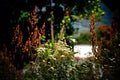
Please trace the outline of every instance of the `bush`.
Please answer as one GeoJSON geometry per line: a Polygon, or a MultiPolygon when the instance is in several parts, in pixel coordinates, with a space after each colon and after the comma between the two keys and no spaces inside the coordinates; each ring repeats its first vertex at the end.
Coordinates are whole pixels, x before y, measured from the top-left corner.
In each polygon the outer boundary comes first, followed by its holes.
{"type": "Polygon", "coordinates": [[[69,47],[68,49],[68,45],[65,45],[67,44],[61,41],[58,42],[53,44],[53,46],[50,42],[50,44],[46,44],[36,49],[37,51],[37,60],[36,62],[32,62],[28,69],[27,70],[24,75],[24,80],[78,80],[82,79],[86,80],[94,78],[92,66],[93,65],[92,63],[88,61],[84,61],[83,63],[77,62],[76,61],[74,57],[74,53],[69,47]]]}
{"type": "Polygon", "coordinates": [[[32,74],[30,78],[30,75],[29,77],[31,80],[33,76],[34,79],[46,80],[50,79],[51,80],[66,79],[70,77],[69,75],[70,69],[71,71],[73,61],[74,59],[73,55],[74,53],[69,49],[71,48],[67,48],[67,44],[66,46],[63,42],[60,41],[60,42],[54,44],[54,46],[50,43],[51,44],[46,44],[41,47],[37,48],[37,60],[34,64],[34,61],[32,64],[32,68],[26,72],[24,77],[25,79],[26,80],[27,80],[28,76],[28,75],[32,74]]]}
{"type": "Polygon", "coordinates": [[[101,37],[106,39],[107,40],[112,40],[112,38],[113,30],[111,26],[107,25],[102,25],[98,27],[97,32],[97,38],[100,40],[101,37]]]}

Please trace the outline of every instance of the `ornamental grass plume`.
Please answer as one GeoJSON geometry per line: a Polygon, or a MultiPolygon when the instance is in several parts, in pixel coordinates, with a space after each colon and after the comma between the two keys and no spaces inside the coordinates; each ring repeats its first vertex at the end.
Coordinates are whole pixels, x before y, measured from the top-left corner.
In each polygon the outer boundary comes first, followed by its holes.
{"type": "Polygon", "coordinates": [[[11,44],[15,46],[16,47],[22,47],[23,43],[22,45],[23,36],[22,31],[20,29],[20,25],[19,23],[15,29],[13,35],[14,33],[11,44]]]}
{"type": "Polygon", "coordinates": [[[38,19],[38,14],[36,10],[36,5],[35,7],[32,12],[31,11],[29,18],[28,16],[27,20],[23,18],[22,20],[21,18],[22,22],[19,22],[15,29],[13,31],[13,35],[11,41],[10,46],[11,47],[7,46],[8,51],[7,52],[7,56],[11,55],[10,56],[12,57],[9,57],[12,63],[16,68],[17,69],[21,69],[23,68],[25,63],[27,63],[31,60],[35,60],[36,58],[34,57],[36,52],[35,49],[36,47],[41,46],[41,39],[43,35],[44,37],[45,31],[45,23],[39,23],[38,21],[39,17],[38,19]],[[43,25],[40,25],[41,24],[43,25]]]}

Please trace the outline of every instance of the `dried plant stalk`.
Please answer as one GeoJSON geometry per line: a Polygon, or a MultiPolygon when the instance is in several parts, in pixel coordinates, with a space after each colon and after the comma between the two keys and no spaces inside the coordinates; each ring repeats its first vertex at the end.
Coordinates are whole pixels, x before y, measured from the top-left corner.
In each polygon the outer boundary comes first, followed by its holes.
{"type": "Polygon", "coordinates": [[[94,55],[97,53],[97,47],[96,49],[97,45],[97,40],[95,28],[96,24],[95,21],[95,17],[93,13],[90,20],[90,29],[91,41],[92,47],[92,51],[94,55]]]}
{"type": "Polygon", "coordinates": [[[102,47],[102,42],[103,41],[102,37],[98,43],[96,33],[95,27],[96,25],[95,21],[95,17],[93,13],[91,16],[90,23],[90,29],[91,41],[92,47],[92,51],[96,58],[98,58],[100,56],[102,47]]]}

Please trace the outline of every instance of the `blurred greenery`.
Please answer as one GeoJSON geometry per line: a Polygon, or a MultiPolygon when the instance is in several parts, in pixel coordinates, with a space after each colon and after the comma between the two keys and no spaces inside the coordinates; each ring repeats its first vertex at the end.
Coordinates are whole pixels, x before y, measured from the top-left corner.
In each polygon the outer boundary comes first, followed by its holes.
{"type": "Polygon", "coordinates": [[[78,37],[74,38],[76,39],[76,43],[74,44],[90,44],[91,43],[90,40],[91,40],[90,36],[88,32],[84,33],[81,33],[78,37]]]}

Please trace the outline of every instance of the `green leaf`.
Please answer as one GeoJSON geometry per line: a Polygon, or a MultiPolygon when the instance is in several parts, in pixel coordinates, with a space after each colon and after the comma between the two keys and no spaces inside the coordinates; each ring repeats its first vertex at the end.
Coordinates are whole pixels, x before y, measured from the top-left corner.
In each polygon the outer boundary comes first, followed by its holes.
{"type": "Polygon", "coordinates": [[[52,19],[53,18],[48,18],[48,21],[51,21],[52,19]]]}

